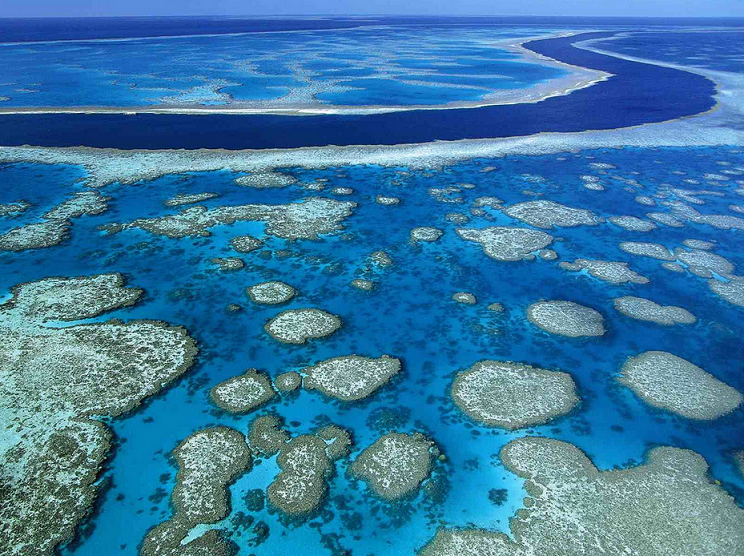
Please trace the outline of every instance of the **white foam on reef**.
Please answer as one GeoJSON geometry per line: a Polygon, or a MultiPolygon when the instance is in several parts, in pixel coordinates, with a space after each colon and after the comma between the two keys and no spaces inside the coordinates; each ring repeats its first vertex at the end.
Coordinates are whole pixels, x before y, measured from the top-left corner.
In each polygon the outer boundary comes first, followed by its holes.
{"type": "Polygon", "coordinates": [[[625,469],[600,471],[580,449],[568,443],[548,438],[525,437],[514,440],[502,448],[499,455],[506,469],[524,479],[528,497],[524,499],[523,507],[509,520],[511,536],[501,532],[469,528],[441,528],[433,539],[419,552],[420,556],[552,556],[603,554],[628,555],[671,554],[705,556],[739,553],[744,543],[744,512],[728,493],[709,479],[707,461],[696,452],[672,447],[656,447],[648,453],[643,464],[625,469]]]}
{"type": "Polygon", "coordinates": [[[197,351],[196,344],[184,329],[153,321],[120,321],[96,322],[57,328],[46,325],[46,321],[86,319],[134,303],[142,292],[133,288],[125,288],[120,275],[101,275],[89,277],[47,279],[15,286],[12,299],[0,306],[0,419],[5,425],[0,433],[0,481],[4,486],[4,503],[0,504],[0,522],[6,524],[0,542],[3,554],[51,554],[58,543],[73,537],[76,525],[90,510],[96,495],[96,478],[111,446],[111,433],[99,419],[119,416],[137,407],[143,399],[156,393],[191,367],[197,351]]]}
{"type": "Polygon", "coordinates": [[[627,360],[623,366],[618,381],[632,390],[642,399],[651,405],[677,414],[690,419],[701,420],[715,420],[735,410],[744,400],[742,394],[732,387],[726,384],[692,363],[670,353],[661,351],[648,351],[627,360]]]}
{"type": "Polygon", "coordinates": [[[575,391],[575,383],[569,374],[532,367],[526,364],[503,361],[481,361],[456,376],[452,384],[451,395],[454,402],[468,417],[486,426],[506,428],[512,430],[545,423],[570,412],[580,403],[575,391]]]}
{"type": "Polygon", "coordinates": [[[478,302],[476,298],[473,294],[466,292],[456,292],[452,297],[453,300],[459,303],[467,305],[474,305],[478,302]]]}
{"type": "Polygon", "coordinates": [[[591,337],[602,336],[605,332],[603,316],[597,310],[569,301],[560,301],[552,300],[536,302],[530,305],[527,310],[528,320],[535,325],[547,332],[574,338],[587,336],[591,337]]]}

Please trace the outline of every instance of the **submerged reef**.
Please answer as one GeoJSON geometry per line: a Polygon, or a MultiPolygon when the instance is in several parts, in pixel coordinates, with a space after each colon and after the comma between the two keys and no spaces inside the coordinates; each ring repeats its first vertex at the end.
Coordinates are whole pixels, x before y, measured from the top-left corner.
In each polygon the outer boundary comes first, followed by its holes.
{"type": "Polygon", "coordinates": [[[246,291],[252,301],[259,304],[264,304],[273,305],[285,303],[292,299],[296,295],[296,291],[292,286],[280,281],[270,281],[257,284],[246,289],[246,291]]]}
{"type": "Polygon", "coordinates": [[[43,214],[44,222],[33,223],[12,229],[0,236],[0,250],[11,251],[20,251],[50,247],[57,245],[67,238],[72,219],[87,215],[96,215],[106,211],[108,207],[107,202],[111,198],[105,197],[96,191],[86,191],[75,193],[71,198],[43,214]]]}
{"type": "Polygon", "coordinates": [[[360,455],[350,465],[349,472],[352,476],[362,479],[377,496],[388,501],[394,501],[410,495],[416,491],[421,483],[430,475],[435,450],[439,451],[433,441],[420,433],[406,434],[391,432],[381,437],[362,451],[360,455]]]}
{"type": "Polygon", "coordinates": [[[642,465],[626,469],[599,471],[582,451],[568,443],[546,438],[526,437],[512,441],[501,449],[500,457],[506,468],[526,480],[525,486],[529,496],[509,523],[512,535],[480,529],[440,529],[435,536],[420,552],[420,556],[558,556],[596,553],[598,546],[606,554],[685,554],[703,556],[740,553],[744,547],[744,512],[724,490],[707,479],[708,464],[700,455],[689,450],[669,447],[657,447],[650,451],[642,465]]]}
{"type": "Polygon", "coordinates": [[[116,417],[133,409],[145,398],[159,391],[191,366],[197,351],[196,344],[184,329],[153,321],[107,321],[56,328],[43,323],[53,320],[77,320],[95,317],[113,309],[133,304],[141,294],[141,290],[125,288],[121,276],[114,274],[75,278],[53,278],[15,286],[12,299],[0,306],[0,415],[6,427],[7,440],[0,447],[0,489],[4,494],[0,509],[0,522],[7,524],[0,539],[0,552],[4,554],[52,554],[57,544],[72,537],[79,522],[88,512],[96,496],[96,478],[110,447],[111,435],[99,418],[116,417]]]}
{"type": "Polygon", "coordinates": [[[381,267],[388,267],[393,265],[393,261],[391,257],[384,251],[376,251],[369,255],[369,259],[375,264],[381,267]]]}
{"type": "Polygon", "coordinates": [[[585,269],[591,276],[610,283],[617,284],[631,283],[640,284],[646,284],[650,282],[648,278],[630,269],[628,263],[622,262],[598,260],[576,259],[573,263],[565,262],[558,263],[563,270],[578,272],[585,269]]]}
{"type": "Polygon", "coordinates": [[[454,294],[451,299],[459,303],[467,305],[473,305],[477,303],[477,299],[473,294],[466,292],[458,292],[454,294]]]}
{"type": "Polygon", "coordinates": [[[204,192],[205,193],[191,194],[179,194],[170,199],[166,200],[163,204],[167,207],[174,207],[196,203],[219,197],[220,195],[216,193],[204,192]]]}
{"type": "Polygon", "coordinates": [[[241,253],[248,253],[253,251],[263,246],[263,242],[249,235],[239,236],[233,238],[230,242],[233,249],[241,253]]]}
{"type": "Polygon", "coordinates": [[[375,282],[369,280],[361,279],[353,279],[350,283],[354,288],[365,291],[369,291],[373,290],[375,286],[375,282]]]}
{"type": "Polygon", "coordinates": [[[24,201],[15,202],[0,204],[0,217],[16,216],[22,213],[26,210],[32,205],[24,201]]]}
{"type": "Polygon", "coordinates": [[[276,394],[273,390],[270,379],[255,369],[249,369],[242,375],[231,378],[213,387],[210,393],[212,400],[223,410],[233,413],[243,413],[250,412],[274,398],[276,394]]]}
{"type": "Polygon", "coordinates": [[[306,389],[319,391],[328,396],[344,401],[353,401],[362,399],[372,394],[386,383],[401,370],[401,360],[386,355],[376,358],[365,357],[357,355],[349,355],[328,359],[302,371],[305,375],[303,384],[306,389]]]}
{"type": "Polygon", "coordinates": [[[686,360],[667,352],[659,351],[648,351],[627,360],[622,367],[618,381],[629,388],[642,399],[651,405],[677,414],[690,419],[703,420],[713,420],[721,417],[736,409],[744,400],[742,394],[732,387],[719,380],[699,367],[686,360]]]}
{"type": "Polygon", "coordinates": [[[437,228],[431,227],[418,227],[411,230],[410,234],[410,238],[412,242],[434,242],[438,240],[442,235],[443,231],[437,228]]]}
{"type": "Polygon", "coordinates": [[[141,556],[185,556],[234,554],[233,546],[217,531],[209,531],[186,544],[181,544],[195,525],[215,523],[225,518],[229,512],[228,491],[227,486],[240,475],[250,470],[252,459],[244,435],[231,428],[220,426],[198,431],[192,434],[177,446],[173,454],[179,468],[171,500],[174,511],[172,519],[156,526],[148,532],[140,548],[141,556]]]}
{"type": "Polygon", "coordinates": [[[340,328],[342,324],[341,319],[337,316],[319,309],[311,308],[309,309],[294,309],[285,311],[272,318],[264,327],[271,337],[280,342],[294,344],[304,344],[309,339],[315,339],[329,336],[340,328]]]}
{"type": "Polygon", "coordinates": [[[512,430],[545,423],[555,418],[571,412],[580,402],[576,394],[574,381],[569,374],[532,367],[524,364],[511,362],[486,360],[479,362],[456,376],[451,389],[451,396],[456,405],[469,417],[477,422],[490,427],[500,427],[512,430]]]}
{"type": "Polygon", "coordinates": [[[533,253],[545,248],[553,242],[553,236],[545,232],[525,228],[507,227],[491,227],[482,229],[457,229],[458,235],[463,239],[481,244],[486,255],[498,261],[516,261],[534,258],[533,253]]]}
{"type": "Polygon", "coordinates": [[[400,199],[396,197],[389,196],[377,195],[375,199],[376,203],[381,205],[388,206],[396,205],[400,203],[400,199]]]}
{"type": "Polygon", "coordinates": [[[551,333],[575,338],[586,336],[602,336],[605,332],[603,316],[595,310],[570,301],[542,301],[534,303],[528,307],[527,314],[529,321],[543,330],[551,333]]]}
{"type": "Polygon", "coordinates": [[[684,308],[673,306],[662,306],[650,300],[638,297],[630,296],[625,296],[614,299],[614,306],[616,310],[625,315],[634,319],[657,323],[663,325],[688,324],[694,324],[697,320],[695,316],[684,308]]]}
{"type": "Polygon", "coordinates": [[[210,259],[211,263],[217,266],[218,269],[222,271],[234,271],[243,269],[245,267],[245,263],[242,259],[235,257],[229,257],[227,258],[214,258],[210,259]]]}
{"type": "Polygon", "coordinates": [[[135,220],[130,223],[122,223],[107,224],[101,228],[110,233],[116,233],[129,228],[137,228],[156,234],[174,238],[210,235],[209,229],[219,225],[227,225],[242,221],[266,222],[266,233],[284,239],[317,239],[319,235],[328,234],[342,229],[342,221],[352,214],[352,209],[357,206],[355,202],[323,198],[311,197],[298,202],[284,205],[249,205],[227,206],[208,209],[203,206],[190,207],[176,214],[135,220]]]}
{"type": "Polygon", "coordinates": [[[544,200],[538,200],[514,204],[504,209],[504,214],[538,228],[551,229],[558,227],[572,227],[584,225],[597,225],[597,218],[590,210],[572,208],[552,201],[544,200]]]}

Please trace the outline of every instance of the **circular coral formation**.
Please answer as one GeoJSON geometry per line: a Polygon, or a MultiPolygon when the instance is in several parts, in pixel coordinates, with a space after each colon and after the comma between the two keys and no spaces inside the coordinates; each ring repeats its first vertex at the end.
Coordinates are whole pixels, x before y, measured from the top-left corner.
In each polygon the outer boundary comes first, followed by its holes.
{"type": "Polygon", "coordinates": [[[557,227],[572,227],[584,225],[597,225],[596,218],[592,212],[585,209],[578,209],[570,207],[548,200],[537,200],[518,203],[504,209],[504,213],[513,218],[517,219],[535,227],[550,229],[557,227]]]}
{"type": "Polygon", "coordinates": [[[284,311],[269,321],[265,326],[265,330],[276,340],[284,343],[297,344],[303,344],[309,339],[315,339],[329,336],[341,327],[341,318],[319,309],[311,309],[296,309],[284,311]]]}
{"type": "Polygon", "coordinates": [[[431,473],[433,441],[418,432],[411,435],[399,433],[388,433],[366,448],[349,467],[349,472],[354,476],[365,481],[370,489],[379,497],[388,501],[394,501],[412,494],[431,473]]]}
{"type": "Polygon", "coordinates": [[[257,249],[263,246],[263,242],[262,242],[256,238],[249,235],[245,235],[243,236],[238,236],[231,239],[230,243],[233,249],[241,253],[248,253],[257,249]]]}
{"type": "Polygon", "coordinates": [[[294,391],[301,385],[302,379],[301,375],[295,371],[288,371],[275,377],[274,382],[276,389],[281,393],[288,393],[294,391]]]}
{"type": "Polygon", "coordinates": [[[246,291],[252,301],[259,304],[273,305],[285,303],[292,299],[296,295],[296,291],[292,286],[280,281],[268,281],[249,287],[246,291]]]}
{"type": "Polygon", "coordinates": [[[458,235],[463,239],[481,244],[486,255],[498,261],[513,261],[526,260],[534,257],[533,253],[545,248],[553,242],[553,236],[545,232],[525,228],[505,227],[491,227],[482,229],[457,229],[458,235]]]}
{"type": "Polygon", "coordinates": [[[269,401],[276,395],[268,378],[254,369],[250,369],[244,374],[227,380],[213,387],[210,393],[212,400],[223,410],[233,413],[247,413],[269,401]]]}
{"type": "Polygon", "coordinates": [[[570,412],[579,404],[573,379],[566,373],[545,370],[518,363],[499,361],[481,361],[466,371],[459,373],[453,382],[451,393],[454,402],[468,417],[487,426],[507,428],[511,430],[544,423],[570,412]]]}
{"type": "Polygon", "coordinates": [[[574,338],[587,336],[591,337],[602,336],[605,332],[603,316],[595,310],[570,301],[541,301],[528,306],[527,315],[530,322],[547,332],[574,338]]]}
{"type": "Polygon", "coordinates": [[[642,399],[651,405],[690,419],[701,420],[712,420],[717,419],[735,410],[743,402],[742,394],[697,366],[684,359],[667,352],[659,351],[648,351],[627,360],[623,366],[618,381],[629,388],[642,399]]]}
{"type": "Polygon", "coordinates": [[[473,305],[477,303],[477,299],[473,294],[465,292],[458,292],[452,295],[452,300],[456,301],[456,302],[468,305],[473,305]]]}
{"type": "Polygon", "coordinates": [[[344,401],[353,401],[362,399],[370,395],[385,384],[401,370],[401,363],[399,359],[384,355],[376,359],[357,355],[349,355],[332,358],[305,369],[304,388],[311,390],[317,390],[328,396],[344,401]]]}
{"type": "Polygon", "coordinates": [[[504,311],[505,310],[504,306],[500,303],[499,302],[495,302],[488,305],[487,308],[490,311],[497,312],[499,313],[504,311]]]}
{"type": "Polygon", "coordinates": [[[410,231],[410,240],[415,243],[420,242],[435,242],[443,235],[443,231],[437,228],[431,227],[417,227],[410,231]]]}
{"type": "Polygon", "coordinates": [[[673,306],[662,306],[650,300],[632,296],[626,296],[614,299],[614,305],[616,310],[625,315],[632,318],[664,325],[687,324],[694,324],[697,320],[695,316],[684,308],[673,306]]]}

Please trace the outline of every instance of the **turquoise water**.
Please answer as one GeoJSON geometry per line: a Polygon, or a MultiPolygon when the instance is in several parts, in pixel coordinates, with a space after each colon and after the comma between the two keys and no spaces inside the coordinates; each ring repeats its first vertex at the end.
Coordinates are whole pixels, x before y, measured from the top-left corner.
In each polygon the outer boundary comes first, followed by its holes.
{"type": "MultiPolygon", "coordinates": [[[[744,481],[727,458],[727,450],[744,447],[743,409],[712,423],[695,423],[649,407],[613,381],[625,357],[653,349],[672,351],[744,392],[742,310],[711,294],[704,279],[665,271],[656,260],[631,256],[618,249],[620,241],[650,241],[674,248],[687,238],[717,240],[716,252],[744,270],[743,234],[690,223],[680,229],[661,227],[649,233],[630,232],[610,224],[553,230],[560,261],[497,262],[486,257],[478,245],[458,239],[447,212],[468,212],[473,199],[496,195],[508,204],[540,197],[591,210],[600,216],[637,215],[667,208],[642,206],[633,200],[637,194],[651,195],[665,184],[691,189],[720,189],[727,198],[705,197],[702,213],[732,214],[727,207],[743,198],[732,193],[744,165],[744,154],[731,148],[631,149],[475,160],[435,171],[348,165],[324,170],[284,169],[301,183],[282,189],[260,190],[237,187],[230,171],[171,175],[129,186],[110,185],[101,192],[113,198],[108,213],[74,220],[71,239],[52,249],[0,254],[0,297],[15,284],[52,275],[79,275],[117,271],[148,293],[137,306],[107,314],[104,318],[152,318],[186,326],[202,348],[197,365],[183,379],[130,415],[111,422],[117,443],[103,475],[105,488],[92,518],[85,523],[77,540],[60,551],[65,555],[133,554],[149,528],[172,515],[168,502],[177,470],[167,454],[192,431],[221,423],[245,432],[255,415],[278,412],[294,434],[309,432],[328,419],[351,429],[356,443],[351,460],[386,429],[427,432],[448,457],[431,480],[440,497],[436,501],[422,494],[401,504],[382,503],[345,475],[349,459],[340,459],[321,513],[307,522],[287,524],[270,508],[256,503],[255,489],[265,490],[278,470],[273,459],[265,460],[231,486],[232,515],[219,524],[247,554],[293,554],[300,545],[307,554],[408,554],[423,545],[441,524],[470,525],[508,531],[508,518],[522,505],[523,481],[504,469],[495,455],[506,442],[531,433],[571,441],[589,454],[600,469],[639,464],[648,448],[658,444],[687,447],[701,453],[711,465],[711,474],[744,506],[744,481]],[[219,192],[221,197],[201,203],[206,206],[291,202],[313,195],[332,197],[331,188],[354,187],[352,199],[360,204],[341,232],[313,241],[290,242],[269,236],[263,249],[243,256],[247,268],[228,274],[213,270],[209,258],[234,255],[228,240],[244,233],[262,236],[264,224],[244,223],[213,228],[209,238],[171,240],[134,229],[111,236],[101,235],[96,226],[178,211],[162,204],[178,193],[219,192]],[[514,360],[572,373],[583,403],[574,413],[547,425],[514,432],[483,428],[462,417],[447,393],[455,373],[485,358],[514,360]],[[273,375],[349,352],[373,356],[387,353],[403,359],[403,374],[365,402],[345,406],[306,391],[240,418],[225,414],[208,400],[210,387],[253,366],[273,375]],[[525,307],[541,298],[568,299],[595,308],[605,316],[608,333],[600,339],[574,340],[542,333],[525,320],[525,307]],[[318,307],[340,315],[345,326],[331,337],[300,346],[279,345],[262,331],[265,321],[285,308],[318,307]],[[635,295],[687,308],[700,319],[692,326],[664,327],[625,318],[612,308],[612,297],[635,295]],[[616,286],[558,268],[558,262],[583,257],[625,261],[652,281],[646,285],[616,286]],[[301,294],[287,306],[272,309],[251,304],[244,292],[247,285],[276,278],[295,286],[301,294]],[[462,204],[437,203],[427,189],[475,183],[477,188],[461,190],[462,204]],[[415,226],[436,226],[446,232],[437,243],[413,246],[407,238],[415,226]],[[388,252],[396,264],[389,270],[360,274],[368,255],[380,248],[388,252]],[[348,286],[355,277],[375,279],[377,289],[369,294],[348,286]],[[449,298],[457,291],[471,292],[479,299],[476,306],[459,305],[449,298]],[[585,190],[580,175],[599,175],[606,191],[585,190]],[[735,172],[717,188],[704,182],[704,173],[735,172]],[[386,208],[373,202],[378,193],[402,198],[401,205],[386,208]],[[327,178],[326,191],[310,193],[300,185],[327,178]],[[254,524],[266,522],[271,534],[258,545],[254,524]],[[500,506],[489,500],[489,490],[502,491],[506,499],[500,506]],[[485,307],[496,300],[506,307],[505,313],[491,313],[485,307]],[[636,180],[643,188],[632,192],[618,178],[636,180]],[[616,169],[596,170],[590,163],[611,163],[616,169]],[[227,313],[228,303],[241,304],[241,313],[227,313]],[[277,258],[275,250],[292,250],[290,258],[277,258]]],[[[84,189],[80,167],[16,164],[0,166],[0,204],[24,198],[35,206],[19,218],[0,219],[0,231],[32,221],[71,192],[84,189]]],[[[490,209],[485,217],[473,216],[467,227],[525,225],[490,209]]]]}
{"type": "Polygon", "coordinates": [[[543,27],[497,27],[473,24],[437,27],[435,34],[428,26],[404,26],[325,31],[90,41],[73,41],[21,44],[0,44],[0,65],[4,70],[0,82],[0,107],[48,107],[87,106],[214,105],[264,103],[328,103],[346,105],[378,104],[387,105],[435,104],[457,101],[473,101],[504,88],[526,88],[540,82],[564,76],[564,71],[542,65],[522,62],[516,55],[498,47],[498,41],[546,33],[543,27]],[[437,87],[437,83],[451,83],[450,74],[460,75],[463,85],[471,79],[481,90],[437,87]],[[430,86],[412,86],[400,82],[424,74],[430,86]],[[373,78],[361,83],[363,90],[345,90],[348,86],[359,87],[358,77],[373,78]],[[477,82],[483,72],[495,75],[488,83],[477,82]]]}

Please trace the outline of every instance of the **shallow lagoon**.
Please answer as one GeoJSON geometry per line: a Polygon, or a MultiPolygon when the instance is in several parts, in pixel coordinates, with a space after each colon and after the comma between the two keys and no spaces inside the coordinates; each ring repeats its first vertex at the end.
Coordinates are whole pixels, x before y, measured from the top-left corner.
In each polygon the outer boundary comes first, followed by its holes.
{"type": "MultiPolygon", "coordinates": [[[[410,553],[430,539],[441,519],[452,525],[471,525],[508,531],[507,519],[522,505],[523,481],[505,470],[494,456],[507,441],[531,433],[566,440],[582,448],[601,469],[640,463],[647,448],[656,444],[688,447],[702,454],[711,465],[711,475],[744,505],[744,481],[724,451],[743,447],[742,409],[713,423],[694,423],[648,407],[614,382],[624,358],[646,350],[668,350],[695,363],[742,391],[744,376],[731,362],[741,360],[741,310],[709,292],[705,279],[664,270],[658,260],[630,255],[618,248],[621,241],[648,241],[674,248],[689,238],[717,241],[714,251],[744,269],[741,233],[688,222],[681,228],[661,227],[650,232],[634,232],[609,224],[554,229],[558,261],[497,262],[486,257],[479,245],[461,240],[445,214],[462,211],[472,218],[463,228],[523,224],[487,207],[479,217],[468,212],[474,199],[484,196],[500,197],[506,205],[541,198],[590,210],[603,217],[669,210],[641,205],[633,199],[672,187],[723,190],[727,197],[705,197],[700,212],[724,214],[739,199],[735,174],[717,187],[707,183],[704,175],[744,167],[744,155],[729,148],[691,149],[631,149],[478,160],[435,171],[353,166],[309,171],[297,168],[285,170],[299,179],[299,185],[267,190],[238,187],[231,172],[173,175],[130,186],[109,185],[101,192],[113,198],[109,212],[74,220],[71,239],[52,249],[0,254],[2,294],[15,284],[48,276],[123,271],[130,284],[147,290],[141,304],[100,318],[154,318],[185,325],[202,346],[198,366],[173,387],[127,418],[112,422],[118,444],[104,476],[106,487],[94,516],[63,554],[133,553],[149,527],[171,516],[168,502],[176,471],[167,454],[192,431],[220,423],[245,432],[253,417],[276,410],[295,434],[309,432],[327,419],[350,428],[355,440],[351,460],[380,435],[376,427],[387,422],[400,432],[422,431],[433,437],[449,461],[436,469],[446,501],[436,505],[420,494],[411,501],[392,506],[374,499],[363,484],[346,478],[347,458],[339,462],[323,512],[309,523],[285,527],[278,515],[244,500],[249,491],[266,488],[278,470],[272,458],[263,462],[231,486],[233,514],[222,524],[246,552],[284,553],[301,541],[311,554],[324,554],[341,547],[361,554],[410,553]],[[269,236],[263,249],[239,255],[229,247],[230,238],[246,234],[262,237],[264,224],[244,223],[212,228],[212,237],[174,240],[133,229],[105,237],[96,226],[179,211],[162,205],[175,195],[214,192],[222,194],[201,204],[212,207],[248,203],[285,203],[313,195],[332,197],[332,187],[352,187],[355,194],[338,198],[360,203],[343,231],[317,241],[288,242],[269,236]],[[550,424],[514,433],[482,427],[463,417],[447,394],[453,375],[482,359],[508,359],[571,373],[583,403],[574,413],[550,424]],[[234,417],[219,411],[209,398],[210,387],[255,366],[273,376],[338,355],[355,353],[376,357],[385,352],[403,359],[403,371],[392,383],[363,403],[344,406],[307,391],[246,416],[234,417]],[[568,299],[602,312],[608,332],[603,338],[571,339],[549,335],[526,322],[525,308],[539,299],[568,299]],[[318,307],[342,317],[345,326],[333,335],[298,347],[276,343],[263,332],[265,321],[286,308],[318,307]],[[662,304],[686,307],[699,318],[695,325],[664,327],[627,318],[613,309],[613,297],[642,295],[662,304]],[[651,284],[615,286],[580,273],[566,273],[557,263],[579,258],[621,260],[651,280],[651,284]],[[268,280],[283,280],[300,292],[286,307],[255,306],[245,295],[245,287],[268,280]],[[269,525],[270,535],[258,550],[248,548],[253,535],[239,511],[269,525]],[[458,194],[465,203],[439,203],[427,189],[475,183],[458,194]],[[446,232],[436,243],[410,244],[410,229],[431,225],[446,232]],[[359,274],[369,254],[379,249],[389,252],[396,265],[359,274]],[[219,273],[208,260],[240,255],[248,266],[240,272],[219,273]],[[377,282],[372,293],[354,289],[348,284],[358,276],[377,282]],[[457,291],[471,292],[479,301],[472,307],[451,300],[457,291]],[[586,190],[581,175],[597,175],[605,191],[586,190]],[[401,204],[386,207],[373,201],[378,194],[401,198],[401,204]],[[325,192],[306,191],[301,185],[327,178],[325,192]],[[503,314],[486,310],[488,303],[502,302],[503,314]],[[227,313],[228,303],[241,304],[242,312],[227,313]],[[276,255],[284,248],[294,253],[286,259],[276,255]],[[627,179],[641,184],[629,191],[627,179]],[[590,166],[598,162],[617,168],[590,166]]],[[[36,219],[70,192],[82,189],[83,170],[73,167],[19,164],[0,166],[0,204],[24,198],[35,205],[19,217],[0,219],[1,231],[36,219]]]]}
{"type": "Polygon", "coordinates": [[[99,107],[190,106],[222,104],[263,107],[329,104],[355,106],[370,104],[385,106],[422,104],[426,105],[479,100],[502,89],[522,89],[541,82],[567,76],[567,71],[534,62],[526,63],[512,52],[500,48],[498,44],[547,33],[543,27],[499,27],[471,24],[439,27],[434,34],[428,26],[404,25],[349,29],[195,37],[183,37],[14,44],[0,44],[0,63],[5,69],[0,88],[1,107],[99,107]],[[477,91],[437,86],[436,78],[450,74],[469,75],[480,87],[477,91]],[[430,86],[419,85],[414,97],[402,80],[412,80],[418,74],[432,77],[430,86]],[[361,74],[372,76],[368,90],[348,89],[361,74]],[[485,71],[495,75],[491,83],[477,83],[477,76],[485,71]],[[378,94],[378,82],[387,87],[387,95],[378,94]],[[339,59],[343,60],[344,72],[328,71],[339,69],[339,59]],[[413,55],[420,61],[413,66],[409,61],[413,55]]]}

